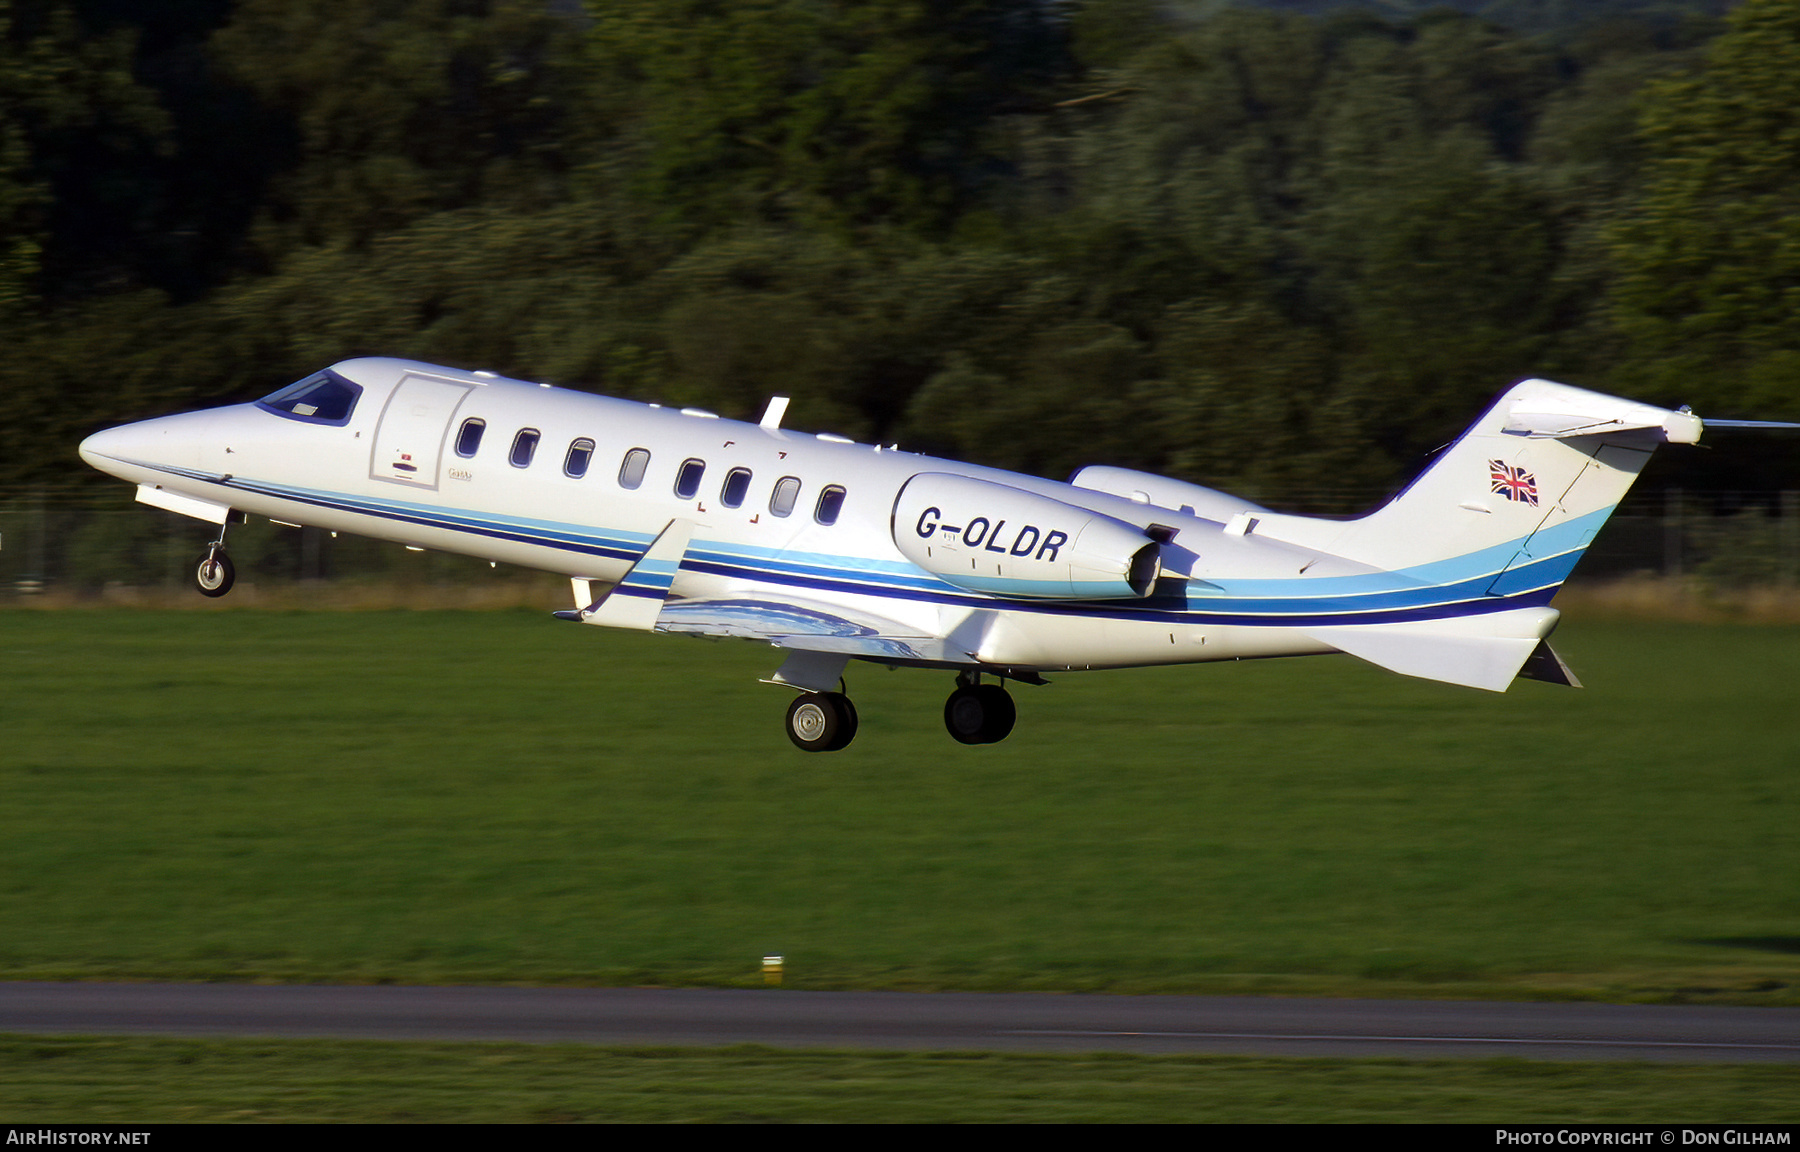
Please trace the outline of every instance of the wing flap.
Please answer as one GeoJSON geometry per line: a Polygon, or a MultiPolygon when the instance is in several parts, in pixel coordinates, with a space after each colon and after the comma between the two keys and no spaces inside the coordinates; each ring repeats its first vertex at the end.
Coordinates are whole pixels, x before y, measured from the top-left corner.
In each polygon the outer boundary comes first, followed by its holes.
{"type": "Polygon", "coordinates": [[[974,664],[972,655],[949,647],[944,640],[891,620],[838,605],[752,596],[683,599],[665,603],[655,625],[655,631],[757,639],[791,650],[842,654],[850,656],[974,664]]]}

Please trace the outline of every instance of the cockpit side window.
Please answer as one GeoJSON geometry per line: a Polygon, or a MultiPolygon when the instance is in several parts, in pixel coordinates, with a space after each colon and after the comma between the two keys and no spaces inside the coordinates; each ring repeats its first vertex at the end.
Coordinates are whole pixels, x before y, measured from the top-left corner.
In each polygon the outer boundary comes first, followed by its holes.
{"type": "Polygon", "coordinates": [[[327,369],[288,386],[257,401],[257,406],[282,417],[311,423],[338,426],[347,424],[361,394],[362,387],[327,369]]]}

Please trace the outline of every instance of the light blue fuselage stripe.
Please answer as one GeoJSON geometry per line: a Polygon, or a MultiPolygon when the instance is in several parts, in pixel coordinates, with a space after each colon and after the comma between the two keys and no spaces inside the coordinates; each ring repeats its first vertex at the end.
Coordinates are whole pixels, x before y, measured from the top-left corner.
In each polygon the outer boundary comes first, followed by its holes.
{"type": "MultiPolygon", "coordinates": [[[[1203,623],[1293,627],[1425,619],[1545,604],[1573,567],[1594,532],[1613,510],[1608,507],[1542,530],[1530,538],[1533,557],[1521,558],[1524,538],[1409,569],[1338,577],[1214,580],[1206,593],[1162,590],[1179,582],[1166,580],[1156,593],[1144,599],[1090,601],[1009,599],[1006,608],[1055,615],[1097,616],[1160,623],[1203,623]],[[1515,592],[1501,597],[1486,594],[1502,571],[1515,592]]],[[[666,594],[678,567],[705,574],[803,589],[973,607],[992,607],[994,598],[1006,596],[998,579],[990,596],[962,591],[905,563],[861,557],[799,556],[762,549],[695,542],[680,563],[631,574],[632,594],[666,594]]],[[[630,563],[639,560],[654,538],[650,535],[298,488],[194,473],[195,478],[287,500],[399,522],[630,563]]],[[[1013,589],[1010,595],[1027,598],[1030,592],[1013,589]]]]}

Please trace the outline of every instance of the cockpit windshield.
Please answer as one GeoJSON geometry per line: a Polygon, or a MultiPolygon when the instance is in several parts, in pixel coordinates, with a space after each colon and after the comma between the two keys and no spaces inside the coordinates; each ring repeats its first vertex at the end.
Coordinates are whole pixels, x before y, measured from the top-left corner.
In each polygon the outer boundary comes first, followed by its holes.
{"type": "Polygon", "coordinates": [[[362,390],[360,386],[326,369],[258,400],[258,406],[283,417],[315,423],[339,426],[347,424],[362,390]]]}

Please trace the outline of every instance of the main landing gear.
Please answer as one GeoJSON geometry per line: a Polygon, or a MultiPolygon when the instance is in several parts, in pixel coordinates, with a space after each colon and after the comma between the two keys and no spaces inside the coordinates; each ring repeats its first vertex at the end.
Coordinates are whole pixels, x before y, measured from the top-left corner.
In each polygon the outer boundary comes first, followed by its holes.
{"type": "Polygon", "coordinates": [[[201,594],[213,598],[222,597],[231,589],[235,581],[235,567],[224,549],[225,525],[221,525],[219,538],[209,543],[206,552],[198,561],[195,573],[196,588],[201,594]]]}
{"type": "Polygon", "coordinates": [[[946,702],[944,712],[945,726],[951,736],[961,743],[971,745],[995,743],[1005,738],[1013,729],[1016,719],[1016,706],[1002,684],[980,684],[979,673],[958,673],[958,686],[946,702]]]}
{"type": "Polygon", "coordinates": [[[848,696],[841,692],[813,692],[798,696],[788,708],[786,722],[788,737],[798,747],[807,752],[837,751],[848,745],[855,735],[858,725],[857,713],[848,696]]]}
{"type": "MultiPolygon", "coordinates": [[[[956,688],[944,705],[945,726],[954,739],[968,745],[995,743],[1005,738],[1015,726],[1016,710],[1014,702],[1002,684],[981,684],[979,673],[959,673],[956,688]]],[[[786,714],[786,731],[792,743],[807,752],[837,751],[847,746],[857,733],[858,721],[856,709],[846,694],[840,691],[805,693],[795,698],[786,714]]]]}

